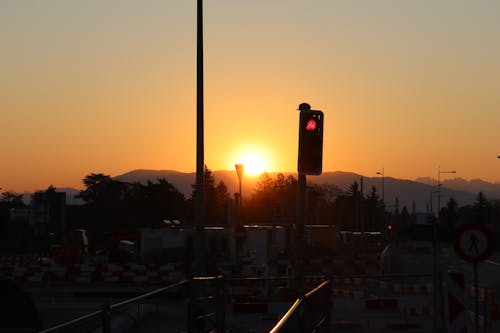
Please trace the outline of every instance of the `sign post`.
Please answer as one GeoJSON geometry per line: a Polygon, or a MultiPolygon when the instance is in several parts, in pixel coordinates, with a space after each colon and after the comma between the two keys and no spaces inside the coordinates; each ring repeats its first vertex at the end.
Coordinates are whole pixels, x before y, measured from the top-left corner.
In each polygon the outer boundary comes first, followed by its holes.
{"type": "Polygon", "coordinates": [[[456,253],[464,260],[474,264],[475,315],[475,322],[476,332],[479,333],[479,312],[478,289],[478,263],[488,258],[493,250],[493,241],[491,233],[485,225],[481,224],[465,224],[460,227],[457,241],[454,246],[456,253]]]}

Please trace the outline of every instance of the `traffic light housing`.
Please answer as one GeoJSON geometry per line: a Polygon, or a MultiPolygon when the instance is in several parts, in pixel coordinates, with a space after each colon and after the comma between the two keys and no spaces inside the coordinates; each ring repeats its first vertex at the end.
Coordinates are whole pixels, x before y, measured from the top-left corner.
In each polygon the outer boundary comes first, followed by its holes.
{"type": "Polygon", "coordinates": [[[323,133],[324,115],[322,111],[314,110],[300,110],[299,133],[299,140],[298,163],[298,172],[307,175],[320,175],[322,171],[323,133]]]}

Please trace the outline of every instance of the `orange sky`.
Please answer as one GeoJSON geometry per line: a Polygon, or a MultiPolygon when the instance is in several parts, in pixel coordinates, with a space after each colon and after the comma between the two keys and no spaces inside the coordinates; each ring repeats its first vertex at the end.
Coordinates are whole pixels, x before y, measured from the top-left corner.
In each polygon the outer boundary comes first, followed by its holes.
{"type": "MultiPolygon", "coordinates": [[[[210,169],[233,169],[247,150],[257,151],[265,161],[267,171],[296,171],[298,104],[304,101],[325,112],[324,171],[351,171],[370,176],[384,168],[386,176],[411,179],[424,176],[436,177],[438,168],[457,170],[457,177],[500,181],[500,95],[500,2],[440,1],[401,1],[265,0],[243,1],[215,0],[205,2],[205,160],[210,169]]],[[[196,1],[176,0],[70,2],[58,1],[0,1],[0,42],[2,46],[0,61],[0,188],[18,191],[70,186],[80,187],[82,178],[93,171],[116,175],[134,169],[172,169],[189,172],[195,170],[196,92],[196,1]]]]}

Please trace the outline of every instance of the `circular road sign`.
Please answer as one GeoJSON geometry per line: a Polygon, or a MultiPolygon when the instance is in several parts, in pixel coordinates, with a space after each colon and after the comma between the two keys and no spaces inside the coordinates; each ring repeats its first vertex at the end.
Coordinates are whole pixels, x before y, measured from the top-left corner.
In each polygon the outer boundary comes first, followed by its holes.
{"type": "Polygon", "coordinates": [[[456,253],[464,260],[473,263],[481,262],[482,261],[489,257],[493,249],[493,242],[491,233],[487,227],[481,224],[466,224],[461,226],[459,230],[458,238],[454,246],[456,253]]]}

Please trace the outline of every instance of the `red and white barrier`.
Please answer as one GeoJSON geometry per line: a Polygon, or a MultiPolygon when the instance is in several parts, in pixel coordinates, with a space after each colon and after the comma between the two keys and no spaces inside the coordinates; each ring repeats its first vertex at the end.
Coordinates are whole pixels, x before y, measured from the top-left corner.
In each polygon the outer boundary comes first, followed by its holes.
{"type": "Polygon", "coordinates": [[[406,284],[384,281],[368,278],[335,278],[331,281],[333,286],[354,287],[359,287],[364,288],[368,290],[378,290],[400,294],[407,295],[427,295],[432,293],[432,283],[410,284],[406,284]]]}
{"type": "Polygon", "coordinates": [[[80,284],[88,284],[96,282],[132,282],[136,283],[147,282],[169,282],[182,280],[185,276],[183,272],[178,271],[174,265],[166,265],[162,266],[156,265],[118,264],[108,263],[110,264],[83,264],[63,265],[55,263],[43,263],[41,264],[32,262],[28,265],[11,264],[3,264],[0,268],[0,273],[4,276],[12,279],[18,282],[32,283],[51,282],[68,282],[80,284]]]}
{"type": "Polygon", "coordinates": [[[448,327],[448,332],[453,333],[467,333],[467,328],[470,321],[470,317],[467,309],[466,296],[467,298],[464,280],[464,276],[462,272],[457,272],[449,271],[446,280],[445,298],[447,301],[445,304],[446,315],[448,327]]]}

